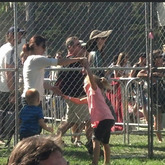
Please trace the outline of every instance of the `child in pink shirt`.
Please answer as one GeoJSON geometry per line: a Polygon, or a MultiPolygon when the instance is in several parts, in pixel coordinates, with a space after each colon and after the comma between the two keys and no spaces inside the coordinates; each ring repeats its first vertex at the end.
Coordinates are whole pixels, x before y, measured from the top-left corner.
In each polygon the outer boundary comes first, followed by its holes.
{"type": "Polygon", "coordinates": [[[110,109],[109,108],[105,101],[104,97],[104,93],[105,89],[109,89],[110,87],[109,83],[108,82],[104,77],[100,78],[92,74],[91,69],[90,71],[89,65],[87,60],[84,60],[83,63],[87,76],[84,80],[84,89],[86,93],[87,97],[81,98],[82,99],[66,96],[65,94],[63,98],[68,99],[73,102],[79,104],[88,104],[89,110],[91,117],[91,122],[93,129],[94,127],[93,144],[93,158],[92,165],[98,165],[99,158],[100,152],[100,143],[104,144],[103,145],[104,151],[104,164],[102,165],[106,165],[110,164],[110,148],[109,143],[111,131],[112,126],[114,125],[115,121],[110,109]]]}

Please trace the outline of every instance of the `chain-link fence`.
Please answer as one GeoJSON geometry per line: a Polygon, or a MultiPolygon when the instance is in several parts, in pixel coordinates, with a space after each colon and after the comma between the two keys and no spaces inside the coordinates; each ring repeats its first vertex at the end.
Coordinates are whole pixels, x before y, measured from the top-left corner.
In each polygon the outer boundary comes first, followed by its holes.
{"type": "MultiPolygon", "coordinates": [[[[107,93],[108,97],[111,101],[118,118],[111,136],[112,152],[112,158],[118,157],[141,156],[146,156],[153,157],[153,153],[156,154],[158,149],[161,151],[160,155],[164,156],[165,154],[159,146],[155,142],[153,148],[153,138],[156,134],[152,127],[153,123],[152,113],[153,115],[152,104],[153,100],[152,95],[152,74],[152,50],[157,49],[163,50],[163,46],[165,41],[164,34],[165,32],[164,27],[161,23],[162,19],[161,15],[163,12],[163,5],[158,2],[147,3],[139,2],[17,2],[13,3],[9,2],[0,2],[0,45],[5,44],[6,34],[9,28],[13,26],[26,30],[26,35],[23,36],[21,44],[16,44],[15,51],[17,52],[16,61],[19,60],[23,44],[29,41],[32,36],[36,34],[44,36],[47,40],[47,53],[53,58],[58,51],[62,52],[62,57],[66,57],[67,51],[65,44],[65,40],[70,36],[75,36],[87,43],[91,32],[96,29],[101,30],[113,30],[106,42],[103,52],[103,67],[99,68],[91,68],[94,70],[102,70],[113,71],[126,70],[126,71],[143,69],[148,72],[147,78],[143,81],[137,78],[121,78],[109,80],[112,86],[112,91],[107,93]],[[110,66],[113,61],[113,57],[122,52],[126,52],[129,65],[126,67],[116,67],[114,68],[110,66]],[[132,67],[139,59],[139,54],[146,51],[146,65],[142,67],[132,67]],[[136,146],[124,151],[117,151],[117,146],[124,144],[128,147],[131,142],[136,146]],[[148,122],[144,119],[146,114],[148,122]],[[144,86],[140,85],[142,81],[144,86]],[[143,143],[142,147],[139,143],[143,143]]],[[[21,107],[22,82],[22,69],[17,62],[16,63],[15,69],[5,69],[0,65],[0,77],[2,82],[2,73],[9,71],[15,71],[16,102],[15,103],[16,107],[8,108],[14,110],[3,113],[3,109],[0,110],[1,126],[7,132],[0,138],[6,143],[0,147],[0,156],[5,158],[9,154],[7,148],[12,149],[12,144],[16,144],[19,139],[19,133],[18,112],[21,107]]],[[[43,110],[46,122],[51,125],[53,124],[56,132],[58,124],[68,120],[68,104],[64,99],[59,96],[53,96],[51,91],[45,91],[45,97],[43,101],[43,110]]],[[[84,147],[79,147],[71,142],[72,130],[68,129],[64,136],[64,141],[66,145],[64,154],[69,157],[71,155],[81,159],[81,151],[84,155],[88,150],[84,147]]],[[[47,68],[45,71],[60,71],[67,72],[71,71],[80,72],[81,68],[47,68]]],[[[80,129],[81,135],[80,139],[83,144],[87,143],[84,126],[80,129]]],[[[45,81],[55,84],[56,78],[45,77],[45,81]]],[[[1,90],[1,99],[5,100],[8,96],[3,97],[3,90],[1,90]]],[[[161,132],[163,136],[163,132],[164,125],[162,125],[161,132]]],[[[81,116],[81,108],[77,114],[81,116]]],[[[72,164],[80,164],[77,160],[72,164]]],[[[44,130],[43,134],[48,134],[44,130]]],[[[15,37],[18,37],[16,32],[15,37]]],[[[75,133],[74,135],[80,135],[75,133]]]]}

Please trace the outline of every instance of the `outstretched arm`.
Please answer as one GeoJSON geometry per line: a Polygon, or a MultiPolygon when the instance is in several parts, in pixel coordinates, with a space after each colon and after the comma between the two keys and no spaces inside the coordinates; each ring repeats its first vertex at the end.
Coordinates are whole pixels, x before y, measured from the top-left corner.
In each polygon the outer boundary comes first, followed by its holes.
{"type": "Polygon", "coordinates": [[[138,72],[140,73],[137,74],[137,77],[147,77],[148,75],[146,70],[142,70],[138,72]]]}
{"type": "Polygon", "coordinates": [[[53,94],[61,96],[63,95],[61,91],[58,86],[52,86],[50,83],[44,82],[44,89],[52,90],[53,94]]]}
{"type": "Polygon", "coordinates": [[[79,57],[75,58],[68,58],[58,59],[58,65],[68,65],[72,63],[74,63],[80,61],[80,62],[84,59],[88,59],[85,57],[79,57]]]}
{"type": "Polygon", "coordinates": [[[97,89],[97,85],[93,76],[93,74],[91,70],[90,69],[89,64],[87,60],[83,60],[82,63],[84,67],[89,78],[89,81],[92,89],[95,90],[97,89]]]}
{"type": "Polygon", "coordinates": [[[64,95],[64,99],[67,99],[75,103],[76,104],[87,104],[87,97],[81,98],[82,99],[79,98],[71,97],[64,95]]]}
{"type": "Polygon", "coordinates": [[[52,127],[48,127],[44,121],[44,119],[39,119],[39,125],[45,130],[49,132],[53,133],[53,128],[52,127]]]}

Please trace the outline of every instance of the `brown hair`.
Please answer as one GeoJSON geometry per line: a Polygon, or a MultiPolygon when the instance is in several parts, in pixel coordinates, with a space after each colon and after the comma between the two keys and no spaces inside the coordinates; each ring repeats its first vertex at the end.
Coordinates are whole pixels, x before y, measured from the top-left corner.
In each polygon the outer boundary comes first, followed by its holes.
{"type": "Polygon", "coordinates": [[[45,160],[48,159],[51,153],[59,151],[61,154],[62,152],[62,150],[58,144],[59,144],[59,137],[54,137],[39,135],[35,135],[37,136],[32,136],[19,141],[12,151],[9,157],[7,165],[38,165],[41,160],[45,160]]]}
{"type": "Polygon", "coordinates": [[[39,46],[40,45],[42,44],[42,47],[45,48],[46,48],[46,40],[43,36],[37,35],[35,35],[32,37],[31,38],[29,41],[29,43],[24,44],[22,49],[24,53],[26,53],[30,51],[34,51],[35,45],[39,46]]]}
{"type": "Polygon", "coordinates": [[[22,50],[24,53],[28,53],[30,50],[29,44],[27,43],[23,45],[22,50]]]}
{"type": "Polygon", "coordinates": [[[20,53],[20,57],[25,59],[23,60],[25,61],[28,56],[29,56],[30,52],[29,44],[27,43],[25,44],[24,44],[22,48],[22,52],[20,53]]]}
{"type": "Polygon", "coordinates": [[[28,105],[34,105],[38,100],[39,102],[39,93],[36,89],[32,88],[28,90],[27,89],[25,96],[26,102],[27,100],[28,105]]]}

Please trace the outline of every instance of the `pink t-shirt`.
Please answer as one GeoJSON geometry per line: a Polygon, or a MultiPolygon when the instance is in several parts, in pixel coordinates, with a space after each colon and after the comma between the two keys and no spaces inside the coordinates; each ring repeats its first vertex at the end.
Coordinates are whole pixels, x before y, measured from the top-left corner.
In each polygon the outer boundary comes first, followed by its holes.
{"type": "Polygon", "coordinates": [[[85,91],[87,95],[88,106],[90,115],[91,115],[91,123],[94,127],[98,127],[94,125],[96,125],[96,123],[100,123],[98,122],[106,119],[114,119],[114,118],[108,106],[105,101],[104,96],[103,96],[101,91],[99,87],[98,86],[96,90],[93,90],[90,86],[90,84],[85,84],[84,87],[85,91]]]}

